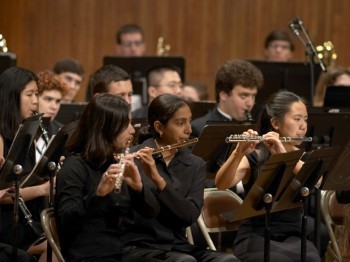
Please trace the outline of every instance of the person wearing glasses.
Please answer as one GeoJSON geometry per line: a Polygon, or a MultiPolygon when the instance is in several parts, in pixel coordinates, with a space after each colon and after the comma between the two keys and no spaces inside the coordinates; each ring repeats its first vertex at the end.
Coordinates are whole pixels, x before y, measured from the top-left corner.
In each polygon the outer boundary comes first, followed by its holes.
{"type": "MultiPolygon", "coordinates": [[[[177,67],[169,65],[162,66],[158,66],[153,68],[149,71],[147,76],[148,90],[148,100],[150,104],[153,100],[155,98],[162,94],[171,94],[179,96],[183,95],[182,94],[182,88],[183,84],[180,75],[180,71],[177,67]]],[[[147,118],[148,114],[148,104],[132,112],[133,118],[147,118]]]]}
{"type": "Polygon", "coordinates": [[[294,44],[291,39],[289,35],[286,31],[278,30],[272,30],[267,36],[265,40],[265,53],[264,51],[266,61],[273,62],[290,62],[293,57],[294,48],[294,44]]]}
{"type": "Polygon", "coordinates": [[[136,24],[126,24],[120,27],[116,34],[116,54],[119,56],[132,57],[145,56],[146,46],[144,39],[144,33],[141,27],[136,24]]]}

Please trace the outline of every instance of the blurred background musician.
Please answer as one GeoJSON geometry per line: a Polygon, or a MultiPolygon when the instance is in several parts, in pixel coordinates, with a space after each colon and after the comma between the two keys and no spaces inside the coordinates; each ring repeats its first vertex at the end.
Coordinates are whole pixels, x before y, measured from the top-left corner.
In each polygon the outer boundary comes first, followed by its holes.
{"type": "MultiPolygon", "coordinates": [[[[11,67],[3,72],[0,76],[0,157],[6,158],[7,155],[17,130],[23,120],[32,116],[38,109],[38,99],[37,76],[29,70],[17,67],[11,67]]],[[[49,195],[49,182],[40,185],[25,188],[21,188],[19,193],[25,202],[32,216],[34,226],[41,228],[40,217],[40,213],[47,203],[44,197],[49,195]]],[[[31,245],[39,238],[28,224],[22,213],[23,212],[19,212],[19,220],[18,247],[32,254],[39,256],[46,248],[46,241],[34,246],[31,245]]],[[[13,242],[13,202],[11,197],[6,197],[1,200],[0,241],[11,245],[13,242]]],[[[26,157],[23,167],[23,175],[29,174],[34,166],[35,162],[34,143],[26,157]]]]}
{"type": "MultiPolygon", "coordinates": [[[[246,193],[248,192],[259,174],[259,170],[266,162],[271,154],[279,154],[299,150],[300,141],[289,143],[281,143],[278,137],[304,137],[307,130],[307,122],[308,114],[304,100],[295,94],[290,92],[280,92],[273,95],[266,104],[259,123],[259,133],[249,129],[244,135],[251,136],[264,135],[266,140],[261,143],[257,142],[239,142],[227,161],[223,164],[217,174],[215,181],[218,188],[225,189],[235,185],[240,181],[243,181],[246,193]]],[[[272,213],[270,227],[271,235],[271,239],[270,243],[271,247],[270,252],[271,261],[300,261],[301,241],[301,208],[296,208],[283,211],[272,213]]],[[[241,223],[235,241],[234,248],[236,256],[242,261],[263,261],[264,247],[264,239],[265,215],[244,219],[241,223]]],[[[311,241],[307,241],[306,261],[322,261],[318,251],[311,241]]],[[[293,173],[297,174],[303,164],[303,160],[299,160],[293,173]]]]}
{"type": "Polygon", "coordinates": [[[321,74],[318,80],[315,90],[314,103],[313,105],[316,107],[323,107],[324,103],[325,94],[326,94],[327,87],[332,85],[335,86],[350,86],[350,68],[338,66],[331,66],[333,67],[328,67],[327,72],[321,74]]]}
{"type": "Polygon", "coordinates": [[[94,97],[84,110],[79,122],[77,129],[66,145],[67,155],[63,166],[57,178],[55,209],[59,236],[62,248],[62,253],[67,261],[128,261],[123,259],[124,250],[120,240],[120,234],[126,229],[121,224],[128,225],[133,217],[133,207],[142,214],[153,215],[159,210],[156,199],[142,183],[140,174],[131,154],[124,153],[122,163],[116,163],[113,155],[121,153],[127,148],[135,131],[131,124],[130,106],[124,99],[108,94],[101,94],[94,97]],[[116,175],[123,171],[124,179],[120,193],[115,193],[115,185],[116,175]]]}
{"type": "Polygon", "coordinates": [[[74,100],[77,94],[80,89],[82,81],[83,81],[84,73],[84,69],[80,62],[78,60],[71,58],[65,58],[67,59],[63,59],[56,62],[53,68],[54,73],[56,74],[65,82],[68,87],[68,91],[63,97],[61,102],[68,103],[74,102],[74,100]]]}
{"type": "MultiPolygon", "coordinates": [[[[147,75],[148,93],[148,100],[150,104],[153,100],[153,99],[162,94],[172,94],[176,95],[181,96],[182,92],[182,81],[179,70],[177,67],[169,65],[158,66],[153,68],[149,71],[147,75]]],[[[132,114],[134,118],[147,118],[148,114],[148,105],[146,105],[136,110],[132,114]]]]}
{"type": "Polygon", "coordinates": [[[205,248],[201,249],[188,243],[184,230],[198,219],[203,205],[205,170],[205,164],[202,159],[190,153],[189,148],[175,148],[152,156],[152,148],[156,149],[163,146],[177,144],[187,140],[191,133],[191,111],[187,102],[180,97],[172,94],[163,94],[154,98],[150,104],[148,114],[149,130],[143,136],[145,140],[131,150],[136,153],[136,157],[146,155],[155,162],[157,178],[151,181],[148,174],[150,170],[146,168],[142,168],[142,164],[138,160],[134,160],[138,166],[145,184],[149,185],[150,189],[156,196],[160,203],[160,214],[155,218],[147,218],[139,216],[135,223],[123,237],[125,243],[136,248],[127,257],[134,261],[237,261],[233,255],[210,251],[205,248]]]}
{"type": "MultiPolygon", "coordinates": [[[[57,121],[55,119],[60,107],[61,102],[63,97],[68,91],[68,87],[56,74],[51,71],[46,71],[38,72],[38,112],[43,114],[43,117],[50,119],[47,126],[43,123],[43,125],[47,132],[47,136],[49,139],[58,132],[63,125],[57,121]]],[[[36,160],[39,161],[40,157],[44,152],[47,145],[46,137],[45,139],[42,134],[36,141],[36,160]]]]}
{"type": "Polygon", "coordinates": [[[266,61],[273,62],[290,62],[292,59],[295,46],[288,32],[281,30],[273,30],[266,36],[265,43],[265,48],[264,53],[266,61]]]}
{"type": "Polygon", "coordinates": [[[119,28],[116,34],[116,54],[119,56],[133,57],[134,56],[144,56],[146,51],[146,46],[144,34],[143,30],[140,26],[136,24],[131,23],[124,25],[119,28]]]}
{"type": "Polygon", "coordinates": [[[130,77],[128,73],[120,67],[113,65],[105,65],[95,71],[91,76],[89,80],[89,87],[92,93],[92,96],[95,96],[99,94],[106,93],[123,98],[127,103],[131,105],[132,101],[133,89],[130,77]]]}
{"type": "Polygon", "coordinates": [[[203,100],[208,100],[208,94],[207,89],[205,85],[201,83],[192,81],[188,81],[183,84],[182,91],[182,96],[186,101],[191,102],[197,102],[203,100]]]}
{"type": "Polygon", "coordinates": [[[258,91],[263,86],[263,77],[261,71],[248,61],[238,60],[229,60],[223,64],[217,72],[215,82],[215,97],[217,105],[213,110],[204,116],[193,121],[192,124],[193,136],[198,137],[201,132],[208,121],[230,121],[234,123],[242,123],[247,120],[246,113],[252,111],[258,91]]]}

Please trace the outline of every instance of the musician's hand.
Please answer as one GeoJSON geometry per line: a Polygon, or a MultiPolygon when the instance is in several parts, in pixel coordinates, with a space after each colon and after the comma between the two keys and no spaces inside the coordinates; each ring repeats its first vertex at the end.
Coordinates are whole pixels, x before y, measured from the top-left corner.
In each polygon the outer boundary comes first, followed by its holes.
{"type": "Polygon", "coordinates": [[[275,132],[271,131],[273,132],[268,132],[267,134],[263,135],[264,138],[263,142],[265,146],[269,151],[272,154],[276,154],[285,153],[286,151],[286,150],[279,138],[279,134],[275,132]]]}
{"type": "Polygon", "coordinates": [[[99,184],[96,191],[96,195],[99,196],[105,196],[114,190],[115,186],[116,175],[122,170],[121,166],[118,164],[111,164],[106,171],[102,176],[99,184]]]}
{"type": "Polygon", "coordinates": [[[141,191],[143,186],[140,173],[139,172],[138,168],[134,161],[134,154],[128,154],[124,156],[125,169],[124,172],[124,180],[127,185],[128,185],[133,189],[137,191],[141,191]]]}
{"type": "Polygon", "coordinates": [[[145,147],[138,151],[135,155],[141,162],[143,166],[144,170],[146,174],[154,183],[160,191],[163,190],[166,185],[165,181],[160,175],[155,164],[155,162],[152,153],[153,153],[153,149],[148,147],[145,147]]]}
{"type": "MultiPolygon", "coordinates": [[[[241,142],[238,142],[236,147],[236,151],[241,154],[246,155],[250,154],[251,153],[255,150],[256,145],[260,142],[258,141],[245,141],[241,142]]],[[[258,132],[251,129],[248,130],[242,134],[244,136],[248,138],[258,136],[258,132]]]]}

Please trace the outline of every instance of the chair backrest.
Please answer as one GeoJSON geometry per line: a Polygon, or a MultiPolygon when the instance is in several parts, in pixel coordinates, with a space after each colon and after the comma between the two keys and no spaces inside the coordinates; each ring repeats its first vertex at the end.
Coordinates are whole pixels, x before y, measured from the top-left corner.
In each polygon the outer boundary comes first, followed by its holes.
{"type": "Polygon", "coordinates": [[[335,192],[331,190],[326,190],[322,196],[321,203],[321,211],[323,218],[325,224],[328,230],[330,238],[331,248],[329,246],[328,250],[337,261],[342,261],[342,254],[340,246],[340,242],[343,236],[342,235],[344,231],[343,223],[344,221],[345,210],[346,204],[341,204],[337,202],[335,192]]]}
{"type": "Polygon", "coordinates": [[[41,223],[48,240],[49,243],[57,258],[60,262],[64,262],[64,259],[61,253],[60,243],[59,240],[57,231],[56,220],[54,216],[54,210],[51,206],[51,208],[44,209],[41,213],[41,223]]]}
{"type": "Polygon", "coordinates": [[[233,231],[237,230],[240,222],[234,222],[233,218],[236,211],[243,201],[240,197],[229,189],[225,190],[221,190],[214,188],[207,188],[204,192],[204,205],[200,216],[197,221],[200,228],[207,242],[210,249],[215,250],[216,249],[209,234],[210,233],[233,231]]]}

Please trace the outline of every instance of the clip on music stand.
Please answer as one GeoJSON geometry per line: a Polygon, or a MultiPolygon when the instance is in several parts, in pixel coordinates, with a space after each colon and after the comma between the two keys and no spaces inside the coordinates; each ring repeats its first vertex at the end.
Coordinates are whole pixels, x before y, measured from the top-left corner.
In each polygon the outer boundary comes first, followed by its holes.
{"type": "Polygon", "coordinates": [[[23,122],[19,127],[17,131],[14,139],[12,143],[4,164],[0,171],[0,189],[6,189],[12,187],[14,184],[14,209],[13,213],[14,229],[13,233],[14,235],[14,240],[12,252],[13,259],[17,258],[17,247],[18,225],[19,217],[18,213],[19,203],[18,201],[19,197],[19,179],[22,174],[23,170],[23,166],[27,155],[32,144],[40,124],[40,115],[36,115],[31,117],[23,122]]]}
{"type": "Polygon", "coordinates": [[[247,194],[242,204],[238,209],[235,215],[231,220],[236,221],[248,218],[266,214],[265,223],[264,250],[264,260],[265,262],[270,260],[270,213],[275,201],[275,197],[285,186],[296,164],[299,160],[304,151],[301,150],[280,154],[271,155],[269,159],[263,167],[260,173],[252,187],[247,194]]]}
{"type": "MultiPolygon", "coordinates": [[[[207,168],[209,172],[216,173],[215,167],[220,166],[225,162],[232,150],[233,144],[229,144],[225,143],[225,138],[235,133],[237,134],[241,134],[249,129],[255,129],[255,125],[235,124],[228,122],[209,122],[203,129],[198,138],[199,140],[193,147],[191,152],[196,155],[202,158],[207,164],[207,168]]],[[[210,176],[209,179],[213,179],[210,176]]]]}
{"type": "MultiPolygon", "coordinates": [[[[307,229],[307,217],[305,205],[305,201],[308,196],[310,191],[317,183],[320,178],[328,173],[332,167],[332,164],[335,160],[340,150],[340,146],[331,148],[317,149],[311,152],[299,172],[292,180],[284,191],[280,194],[279,200],[273,208],[273,212],[289,209],[301,206],[303,210],[302,223],[301,259],[301,261],[306,261],[306,251],[307,229]]],[[[319,229],[316,228],[320,225],[315,225],[316,229],[315,231],[316,239],[318,239],[319,229]]]]}

